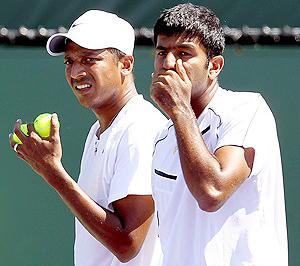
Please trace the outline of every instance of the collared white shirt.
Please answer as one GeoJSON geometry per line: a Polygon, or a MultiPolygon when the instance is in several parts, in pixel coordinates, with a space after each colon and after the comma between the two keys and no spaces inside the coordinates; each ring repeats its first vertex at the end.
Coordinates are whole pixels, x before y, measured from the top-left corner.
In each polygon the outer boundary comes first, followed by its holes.
{"type": "MultiPolygon", "coordinates": [[[[166,123],[166,119],[153,105],[145,101],[141,95],[132,98],[122,109],[109,127],[97,138],[96,133],[99,128],[98,120],[91,128],[86,141],[81,163],[81,168],[78,183],[81,188],[99,205],[114,212],[112,202],[125,197],[130,194],[139,195],[148,195],[152,194],[151,183],[151,166],[154,141],[159,129],[166,123]]],[[[145,266],[149,265],[154,266],[158,265],[161,258],[161,253],[159,241],[157,237],[156,222],[153,222],[146,237],[146,239],[138,255],[132,260],[125,264],[121,263],[117,258],[89,233],[76,218],[75,228],[76,234],[74,250],[75,252],[74,258],[76,266],[114,266],[118,265],[145,266]]]]}
{"type": "Polygon", "coordinates": [[[245,148],[250,147],[255,148],[255,158],[251,174],[217,212],[206,212],[200,209],[196,201],[190,192],[185,182],[180,163],[174,127],[171,120],[156,142],[152,170],[152,180],[153,194],[158,214],[159,231],[164,257],[163,266],[180,266],[185,265],[194,266],[237,266],[246,265],[264,266],[268,265],[287,266],[288,262],[285,209],[282,171],[280,153],[275,122],[271,112],[261,95],[257,93],[237,92],[227,91],[219,87],[216,93],[211,101],[197,120],[204,140],[210,152],[213,153],[220,147],[228,145],[237,145],[245,148]]]}

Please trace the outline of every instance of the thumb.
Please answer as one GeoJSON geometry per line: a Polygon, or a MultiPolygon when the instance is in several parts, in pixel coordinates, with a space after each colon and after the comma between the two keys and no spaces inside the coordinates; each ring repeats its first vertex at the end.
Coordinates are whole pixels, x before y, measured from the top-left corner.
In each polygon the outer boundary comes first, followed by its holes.
{"type": "Polygon", "coordinates": [[[58,139],[59,137],[59,130],[60,124],[58,119],[58,115],[55,113],[54,112],[51,116],[51,129],[50,138],[53,139],[58,139]]]}
{"type": "Polygon", "coordinates": [[[178,59],[176,62],[175,66],[176,70],[176,71],[179,75],[182,80],[187,81],[185,80],[189,79],[187,75],[186,71],[183,65],[182,59],[178,59]]]}

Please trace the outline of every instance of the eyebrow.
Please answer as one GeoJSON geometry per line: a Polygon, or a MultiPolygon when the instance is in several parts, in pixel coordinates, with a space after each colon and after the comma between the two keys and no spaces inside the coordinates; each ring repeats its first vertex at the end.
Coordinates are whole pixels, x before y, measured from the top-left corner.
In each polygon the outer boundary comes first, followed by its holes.
{"type": "Polygon", "coordinates": [[[82,51],[77,51],[74,53],[75,52],[69,53],[65,52],[64,57],[64,59],[68,58],[72,58],[73,56],[78,57],[76,56],[83,57],[100,57],[102,56],[98,53],[95,53],[87,51],[88,52],[82,51]]]}
{"type": "MultiPolygon", "coordinates": [[[[194,49],[194,46],[189,44],[181,44],[177,46],[174,47],[178,48],[189,49],[194,49]]],[[[155,48],[158,50],[166,50],[170,48],[166,47],[160,45],[155,48]]]]}
{"type": "Polygon", "coordinates": [[[76,51],[75,53],[73,52],[69,53],[65,52],[65,55],[74,55],[75,54],[81,56],[93,55],[95,54],[91,52],[90,54],[90,52],[80,51],[76,51]]]}

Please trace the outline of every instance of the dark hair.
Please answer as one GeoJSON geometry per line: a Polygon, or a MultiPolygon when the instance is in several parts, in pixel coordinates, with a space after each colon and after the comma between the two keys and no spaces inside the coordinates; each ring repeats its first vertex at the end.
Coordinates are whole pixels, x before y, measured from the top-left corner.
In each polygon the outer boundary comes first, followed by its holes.
{"type": "Polygon", "coordinates": [[[156,46],[158,34],[168,35],[179,34],[190,40],[196,39],[203,45],[207,52],[208,58],[212,58],[213,56],[220,55],[223,53],[225,46],[225,39],[222,27],[218,18],[212,11],[205,7],[201,6],[197,6],[190,3],[180,4],[168,9],[165,9],[161,14],[157,20],[154,27],[154,42],[156,46]]]}

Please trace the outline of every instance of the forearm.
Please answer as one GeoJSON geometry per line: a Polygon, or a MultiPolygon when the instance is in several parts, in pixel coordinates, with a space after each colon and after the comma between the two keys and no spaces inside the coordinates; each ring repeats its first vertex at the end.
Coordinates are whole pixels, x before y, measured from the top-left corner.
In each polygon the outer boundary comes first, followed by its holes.
{"type": "Polygon", "coordinates": [[[223,196],[221,184],[222,176],[222,171],[220,163],[214,155],[208,150],[200,132],[195,115],[192,109],[187,107],[183,112],[179,112],[175,115],[171,117],[175,128],[179,154],[183,173],[186,183],[189,189],[201,208],[207,210],[218,208],[219,201],[220,203],[223,196]]]}
{"type": "Polygon", "coordinates": [[[133,245],[129,230],[127,230],[126,225],[123,225],[122,222],[118,216],[112,212],[100,206],[92,200],[66,172],[63,170],[55,173],[60,176],[54,176],[53,179],[60,180],[53,185],[54,188],[70,210],[79,220],[88,231],[99,241],[105,246],[121,260],[125,261],[134,256],[136,251],[132,247],[133,245]]]}

